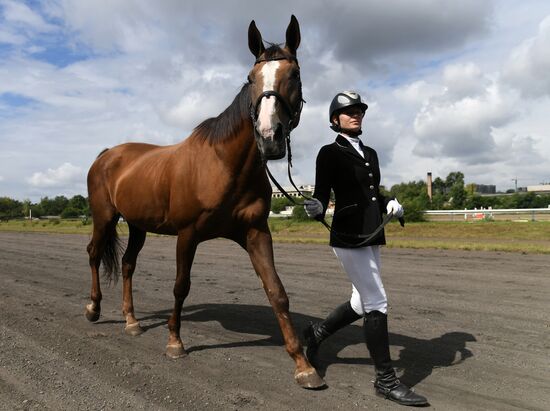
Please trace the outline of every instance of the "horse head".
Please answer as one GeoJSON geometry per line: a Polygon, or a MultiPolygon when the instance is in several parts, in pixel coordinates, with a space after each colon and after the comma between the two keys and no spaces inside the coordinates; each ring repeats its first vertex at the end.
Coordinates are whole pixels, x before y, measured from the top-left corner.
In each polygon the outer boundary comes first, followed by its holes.
{"type": "Polygon", "coordinates": [[[300,42],[300,31],[297,19],[293,15],[286,31],[286,43],[284,48],[272,43],[266,50],[263,43],[262,37],[254,21],[250,23],[248,34],[249,49],[256,58],[255,63],[250,72],[248,78],[251,103],[251,117],[254,124],[254,132],[258,148],[265,160],[274,160],[283,158],[286,154],[286,139],[292,130],[298,125],[303,102],[301,87],[300,70],[296,56],[296,51],[300,42]]]}

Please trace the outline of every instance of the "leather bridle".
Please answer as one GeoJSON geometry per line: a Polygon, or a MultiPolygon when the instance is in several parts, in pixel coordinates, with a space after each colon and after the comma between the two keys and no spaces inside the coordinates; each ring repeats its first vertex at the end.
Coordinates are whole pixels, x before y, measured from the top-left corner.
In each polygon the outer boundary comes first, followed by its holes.
{"type": "MultiPolygon", "coordinates": [[[[301,96],[301,81],[300,84],[300,100],[297,107],[293,108],[285,97],[276,91],[272,90],[268,90],[261,93],[254,104],[251,104],[250,111],[250,116],[254,126],[255,131],[258,118],[258,109],[263,98],[273,96],[281,105],[287,114],[289,118],[288,122],[284,128],[285,136],[288,140],[291,131],[295,128],[297,124],[296,120],[300,117],[303,106],[305,102],[301,96]]],[[[255,65],[264,62],[282,60],[287,60],[296,62],[298,65],[296,58],[289,56],[288,57],[280,56],[279,57],[265,58],[259,58],[255,61],[255,65]]]]}

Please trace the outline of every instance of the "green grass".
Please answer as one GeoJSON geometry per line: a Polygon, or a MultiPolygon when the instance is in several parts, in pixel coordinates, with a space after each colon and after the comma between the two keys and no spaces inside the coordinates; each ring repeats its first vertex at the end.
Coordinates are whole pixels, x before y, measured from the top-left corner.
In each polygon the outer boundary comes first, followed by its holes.
{"type": "MultiPolygon", "coordinates": [[[[35,220],[31,221],[11,220],[7,222],[0,222],[0,231],[33,232],[53,233],[72,234],[91,234],[92,230],[92,226],[91,222],[85,223],[80,220],[35,220]]],[[[126,224],[119,224],[119,232],[124,235],[128,233],[128,229],[126,224]]]]}
{"type": "MultiPolygon", "coordinates": [[[[423,248],[494,251],[550,254],[550,222],[546,221],[536,222],[520,222],[498,221],[491,222],[480,221],[476,222],[439,222],[409,223],[403,228],[396,222],[390,223],[386,228],[387,247],[406,248],[423,248]]],[[[329,233],[327,229],[317,222],[313,221],[296,221],[288,219],[269,219],[269,225],[275,242],[328,244],[329,233]]],[[[84,224],[78,220],[56,220],[44,221],[40,220],[31,222],[27,221],[18,221],[0,222],[0,231],[35,232],[75,234],[91,234],[92,224],[84,224]]],[[[119,224],[119,232],[122,236],[129,232],[126,224],[119,224]]]]}
{"type": "MultiPolygon", "coordinates": [[[[407,223],[403,229],[396,221],[389,224],[385,228],[388,247],[405,248],[426,248],[468,250],[517,252],[550,254],[550,222],[522,222],[500,221],[492,222],[480,221],[478,222],[439,222],[407,223]]],[[[281,219],[271,219],[270,226],[275,241],[305,243],[328,243],[329,234],[327,229],[317,222],[297,222],[281,219]]]]}

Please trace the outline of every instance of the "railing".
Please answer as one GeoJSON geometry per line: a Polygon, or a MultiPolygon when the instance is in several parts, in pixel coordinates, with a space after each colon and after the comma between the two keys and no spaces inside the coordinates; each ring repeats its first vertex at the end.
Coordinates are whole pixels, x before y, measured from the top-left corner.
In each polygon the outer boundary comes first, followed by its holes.
{"type": "Polygon", "coordinates": [[[446,210],[430,210],[424,211],[425,218],[430,221],[468,221],[491,220],[526,221],[550,221],[550,206],[547,208],[535,208],[513,209],[500,209],[446,210]]]}

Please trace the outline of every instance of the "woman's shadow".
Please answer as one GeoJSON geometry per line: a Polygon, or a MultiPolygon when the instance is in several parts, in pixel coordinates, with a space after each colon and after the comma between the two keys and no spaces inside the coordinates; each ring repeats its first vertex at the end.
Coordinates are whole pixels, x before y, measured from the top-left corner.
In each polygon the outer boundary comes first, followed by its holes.
{"type": "MultiPolygon", "coordinates": [[[[262,338],[252,337],[243,341],[215,344],[187,346],[188,353],[210,349],[255,346],[283,346],[284,342],[271,306],[265,306],[238,304],[199,304],[182,307],[182,322],[199,322],[218,321],[224,329],[242,334],[266,336],[262,338]]],[[[397,358],[393,358],[395,367],[402,372],[400,379],[411,388],[432,374],[433,369],[457,365],[473,356],[472,352],[466,348],[466,343],[476,341],[475,337],[471,334],[459,331],[453,331],[428,340],[393,333],[389,333],[390,345],[402,347],[397,358]]],[[[373,364],[364,346],[364,356],[357,358],[342,358],[337,355],[349,345],[364,344],[363,332],[361,322],[357,322],[340,330],[323,343],[319,352],[318,372],[324,376],[329,365],[338,363],[345,364],[373,364]]],[[[172,310],[164,310],[151,313],[140,318],[145,330],[166,325],[172,310]]],[[[300,337],[301,331],[311,322],[317,322],[321,319],[292,311],[291,318],[300,337]]]]}

